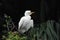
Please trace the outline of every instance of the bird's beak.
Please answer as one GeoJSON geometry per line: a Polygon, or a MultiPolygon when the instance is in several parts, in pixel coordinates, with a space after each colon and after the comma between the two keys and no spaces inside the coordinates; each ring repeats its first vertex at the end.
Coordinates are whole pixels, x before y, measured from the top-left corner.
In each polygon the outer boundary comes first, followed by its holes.
{"type": "Polygon", "coordinates": [[[36,12],[31,12],[31,15],[35,13],[36,12]]]}
{"type": "Polygon", "coordinates": [[[36,12],[31,12],[32,14],[36,12]]]}

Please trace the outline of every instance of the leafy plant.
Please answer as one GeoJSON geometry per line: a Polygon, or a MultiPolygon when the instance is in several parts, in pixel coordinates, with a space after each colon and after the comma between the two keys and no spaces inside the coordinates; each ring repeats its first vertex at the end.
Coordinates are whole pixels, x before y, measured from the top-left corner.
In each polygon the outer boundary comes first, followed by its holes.
{"type": "Polygon", "coordinates": [[[38,36],[38,40],[57,40],[57,34],[55,30],[54,29],[54,21],[52,20],[48,20],[47,22],[43,23],[40,24],[40,29],[38,30],[41,32],[38,32],[39,37],[38,35],[37,38],[38,36]]]}
{"type": "Polygon", "coordinates": [[[11,17],[6,14],[4,14],[5,22],[6,23],[2,25],[7,28],[7,31],[12,31],[15,27],[14,23],[13,22],[11,17]]]}
{"type": "MultiPolygon", "coordinates": [[[[13,30],[15,26],[10,16],[5,15],[5,22],[7,23],[2,26],[7,27],[8,30],[7,35],[8,36],[3,35],[2,38],[2,39],[7,40],[57,40],[58,38],[57,33],[55,29],[55,25],[54,27],[55,23],[55,21],[53,20],[49,20],[46,22],[44,22],[39,25],[39,23],[37,26],[33,26],[35,27],[30,30],[29,31],[28,35],[22,35],[24,36],[18,35],[20,34],[16,31],[13,31],[12,33],[12,29],[13,30]],[[11,26],[11,29],[10,28],[11,26]]],[[[56,26],[60,26],[58,25],[56,24],[56,26]]],[[[3,32],[5,32],[4,30],[3,32]]],[[[58,24],[59,24],[59,23],[58,22],[58,24]]]]}
{"type": "Polygon", "coordinates": [[[17,33],[19,32],[10,32],[12,31],[8,32],[8,36],[6,38],[6,35],[4,39],[7,40],[26,40],[27,39],[26,36],[22,36],[17,33]]]}

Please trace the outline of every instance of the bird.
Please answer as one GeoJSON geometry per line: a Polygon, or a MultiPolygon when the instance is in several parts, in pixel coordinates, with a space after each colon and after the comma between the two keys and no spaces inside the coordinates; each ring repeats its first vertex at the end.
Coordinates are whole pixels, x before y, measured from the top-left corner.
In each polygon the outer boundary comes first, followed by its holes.
{"type": "Polygon", "coordinates": [[[35,12],[31,12],[31,10],[26,10],[23,17],[22,16],[18,24],[18,29],[19,33],[23,34],[24,33],[30,29],[31,28],[33,28],[34,24],[33,19],[31,19],[31,15],[35,12]]]}

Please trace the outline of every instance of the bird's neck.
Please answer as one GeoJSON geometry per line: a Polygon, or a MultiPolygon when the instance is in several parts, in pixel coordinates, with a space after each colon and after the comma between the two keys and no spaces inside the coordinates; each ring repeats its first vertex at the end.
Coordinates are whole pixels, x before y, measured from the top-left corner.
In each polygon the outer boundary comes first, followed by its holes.
{"type": "Polygon", "coordinates": [[[29,19],[30,18],[31,20],[31,16],[29,15],[28,15],[24,17],[29,19]]]}
{"type": "Polygon", "coordinates": [[[29,15],[24,15],[27,16],[31,16],[29,15]]]}

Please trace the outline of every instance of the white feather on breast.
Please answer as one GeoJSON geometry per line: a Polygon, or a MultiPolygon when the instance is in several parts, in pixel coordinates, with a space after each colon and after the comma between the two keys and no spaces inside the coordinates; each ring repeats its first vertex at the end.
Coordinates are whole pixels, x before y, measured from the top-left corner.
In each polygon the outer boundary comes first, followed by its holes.
{"type": "Polygon", "coordinates": [[[30,16],[25,16],[23,17],[22,17],[19,23],[19,27],[20,25],[19,30],[19,31],[23,33],[29,30],[31,26],[32,28],[33,26],[33,19],[32,21],[30,16]]]}

